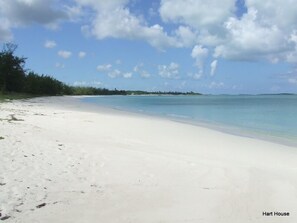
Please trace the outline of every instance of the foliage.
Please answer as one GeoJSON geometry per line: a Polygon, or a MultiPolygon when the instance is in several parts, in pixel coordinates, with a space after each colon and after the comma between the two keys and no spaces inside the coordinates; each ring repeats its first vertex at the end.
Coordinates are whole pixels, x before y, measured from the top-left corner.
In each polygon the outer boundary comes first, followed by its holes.
{"type": "Polygon", "coordinates": [[[24,89],[23,88],[25,77],[25,69],[24,71],[25,58],[16,56],[15,57],[14,53],[17,47],[16,45],[8,43],[4,45],[3,49],[0,53],[0,91],[3,92],[20,92],[24,89]]]}
{"type": "Polygon", "coordinates": [[[44,75],[39,75],[33,72],[29,72],[29,73],[30,74],[26,75],[24,87],[24,92],[31,94],[38,95],[62,95],[66,93],[67,93],[68,87],[68,86],[52,77],[44,75]]]}
{"type": "Polygon", "coordinates": [[[126,91],[120,90],[114,89],[116,90],[110,90],[103,88],[85,87],[77,86],[75,87],[71,87],[71,94],[74,95],[126,95],[127,93],[126,91]]]}
{"type": "Polygon", "coordinates": [[[7,100],[22,99],[32,98],[34,95],[29,94],[25,93],[9,93],[1,94],[0,92],[0,102],[3,101],[7,100]]]}

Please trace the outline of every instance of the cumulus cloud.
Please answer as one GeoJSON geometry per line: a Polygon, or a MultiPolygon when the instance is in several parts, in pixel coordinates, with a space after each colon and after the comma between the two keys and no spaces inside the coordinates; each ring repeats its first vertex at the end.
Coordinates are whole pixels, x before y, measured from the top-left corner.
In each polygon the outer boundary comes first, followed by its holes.
{"type": "Polygon", "coordinates": [[[166,47],[179,45],[178,41],[174,38],[170,36],[165,32],[161,26],[157,24],[150,26],[146,25],[142,18],[136,16],[132,14],[128,8],[117,8],[107,11],[103,10],[98,11],[96,17],[92,23],[92,26],[82,28],[86,35],[92,35],[99,39],[110,38],[120,38],[132,40],[136,40],[138,39],[147,41],[151,45],[157,48],[162,49],[166,47]]]}
{"type": "Polygon", "coordinates": [[[242,19],[238,20],[237,18],[230,18],[225,22],[224,26],[228,32],[228,40],[224,44],[220,45],[215,48],[215,57],[220,57],[230,59],[257,60],[258,59],[268,59],[272,56],[278,56],[278,54],[286,50],[287,47],[286,42],[286,38],[281,30],[275,25],[269,26],[262,24],[258,22],[258,12],[254,9],[250,9],[247,14],[243,15],[242,19]]]}
{"type": "Polygon", "coordinates": [[[113,70],[109,72],[108,71],[108,76],[111,78],[116,78],[121,76],[121,72],[117,69],[113,70]]]}
{"type": "Polygon", "coordinates": [[[286,60],[291,63],[297,63],[297,30],[294,30],[291,35],[289,39],[289,42],[293,44],[294,46],[293,48],[294,50],[290,52],[286,55],[286,60]]]}
{"type": "Polygon", "coordinates": [[[265,60],[275,63],[279,61],[285,61],[291,63],[297,63],[297,43],[296,39],[297,25],[297,7],[293,7],[295,0],[272,0],[268,1],[250,0],[244,0],[247,11],[240,16],[236,15],[236,0],[161,0],[158,11],[163,22],[170,24],[174,23],[177,28],[169,31],[159,24],[149,23],[144,16],[137,13],[130,7],[132,2],[136,4],[133,0],[74,0],[70,1],[54,0],[0,0],[0,41],[11,41],[13,37],[11,29],[34,24],[38,24],[53,28],[57,27],[63,20],[75,21],[81,17],[85,23],[81,28],[83,33],[101,40],[107,38],[116,38],[132,40],[142,40],[163,51],[166,47],[176,47],[174,48],[201,46],[209,51],[205,57],[193,55],[194,47],[192,55],[199,69],[198,73],[202,72],[203,61],[207,56],[212,56],[214,61],[220,58],[231,60],[265,60]],[[62,4],[64,7],[56,7],[62,4]]]}
{"type": "Polygon", "coordinates": [[[196,42],[197,40],[197,36],[195,32],[189,27],[185,26],[180,26],[174,31],[174,35],[177,40],[179,44],[178,43],[177,47],[189,47],[193,46],[196,42]]]}
{"type": "Polygon", "coordinates": [[[110,71],[112,69],[112,65],[110,64],[101,64],[103,65],[99,65],[98,64],[97,69],[99,72],[103,72],[110,71]]]}
{"type": "Polygon", "coordinates": [[[128,73],[123,73],[123,77],[126,78],[132,78],[133,74],[130,72],[126,72],[128,73]]]}
{"type": "Polygon", "coordinates": [[[115,8],[124,6],[125,5],[130,1],[128,0],[107,0],[109,1],[103,0],[75,0],[79,5],[86,6],[90,6],[95,9],[100,10],[111,10],[115,8]]]}
{"type": "Polygon", "coordinates": [[[57,45],[55,41],[52,41],[48,40],[44,43],[44,47],[47,48],[53,48],[57,46],[55,45],[57,45]]]}
{"type": "Polygon", "coordinates": [[[96,87],[104,85],[101,83],[103,82],[97,81],[75,81],[73,84],[73,86],[92,86],[96,87]]]}
{"type": "Polygon", "coordinates": [[[58,55],[63,58],[66,59],[70,58],[72,54],[72,52],[63,50],[59,51],[58,50],[58,55]]]}
{"type": "Polygon", "coordinates": [[[202,45],[196,45],[193,49],[191,55],[193,58],[198,59],[207,57],[208,53],[208,49],[203,47],[202,45]]]}
{"type": "Polygon", "coordinates": [[[65,65],[61,63],[56,63],[55,66],[57,68],[65,68],[65,65]]]}
{"type": "Polygon", "coordinates": [[[207,86],[211,89],[218,88],[222,88],[226,85],[222,82],[212,82],[207,86]]]}
{"type": "Polygon", "coordinates": [[[82,58],[86,57],[86,52],[81,51],[81,52],[78,53],[78,57],[82,59],[82,58]]]}
{"type": "Polygon", "coordinates": [[[198,69],[199,75],[202,75],[203,73],[203,66],[204,60],[208,55],[208,49],[204,47],[201,45],[196,45],[192,50],[191,56],[196,60],[195,65],[196,65],[198,69]]]}
{"type": "Polygon", "coordinates": [[[215,73],[217,68],[217,60],[216,60],[212,61],[212,63],[210,64],[211,70],[210,75],[213,76],[214,76],[215,73]]]}
{"type": "Polygon", "coordinates": [[[168,65],[159,65],[158,68],[159,75],[164,78],[177,79],[179,78],[179,64],[172,62],[168,65]]]}
{"type": "Polygon", "coordinates": [[[113,69],[115,70],[110,71],[107,73],[108,77],[113,78],[117,78],[121,77],[127,79],[132,78],[133,74],[130,72],[128,72],[124,73],[117,69],[113,69]]]}
{"type": "Polygon", "coordinates": [[[247,9],[239,18],[236,14],[235,0],[211,0],[207,1],[201,0],[161,0],[160,10],[160,15],[164,22],[180,24],[187,28],[191,27],[193,42],[199,45],[203,45],[207,48],[214,48],[214,52],[213,56],[216,58],[222,58],[230,60],[266,60],[275,63],[279,61],[286,61],[292,63],[297,63],[297,49],[296,44],[290,38],[297,29],[297,7],[292,7],[294,0],[273,0],[269,1],[245,0],[245,5],[247,9]]]}
{"type": "Polygon", "coordinates": [[[50,28],[56,28],[61,20],[67,19],[67,15],[64,11],[54,8],[55,0],[9,0],[11,1],[4,0],[0,0],[0,19],[5,19],[9,21],[9,24],[3,25],[1,22],[0,29],[8,25],[5,30],[11,30],[12,28],[25,26],[35,24],[39,24],[44,25],[50,28]]]}
{"type": "Polygon", "coordinates": [[[92,18],[91,24],[85,25],[81,28],[82,32],[87,36],[93,36],[100,40],[106,38],[119,38],[131,40],[144,40],[154,47],[163,50],[168,47],[187,47],[193,43],[194,34],[190,28],[185,26],[182,26],[169,35],[160,24],[151,24],[150,26],[143,16],[136,15],[131,12],[128,6],[129,0],[96,1],[92,0],[76,0],[77,4],[93,11],[94,15],[92,18]]]}
{"type": "Polygon", "coordinates": [[[293,6],[296,2],[293,0],[273,0],[267,1],[249,0],[245,0],[245,4],[250,11],[252,9],[257,11],[259,19],[259,22],[265,22],[268,26],[270,25],[271,26],[275,25],[284,31],[289,31],[296,29],[297,25],[296,26],[297,16],[297,8],[293,6]]]}
{"type": "Polygon", "coordinates": [[[195,80],[197,80],[201,79],[201,78],[203,74],[200,72],[198,73],[190,73],[187,75],[195,80]]]}
{"type": "Polygon", "coordinates": [[[12,40],[13,38],[13,36],[10,29],[10,23],[7,19],[3,18],[0,17],[0,42],[8,42],[12,40]]]}
{"type": "Polygon", "coordinates": [[[184,1],[176,0],[161,0],[160,13],[162,19],[166,22],[171,22],[184,24],[189,25],[198,29],[204,28],[208,28],[212,26],[218,26],[228,18],[235,10],[235,1],[233,0],[182,0],[184,1]]]}
{"type": "Polygon", "coordinates": [[[102,72],[108,76],[109,77],[114,79],[115,78],[123,78],[128,79],[133,77],[133,73],[131,72],[123,72],[118,69],[113,69],[113,66],[110,64],[102,64],[97,66],[97,70],[100,72],[102,72]]]}
{"type": "Polygon", "coordinates": [[[138,74],[143,78],[150,78],[151,76],[151,74],[147,71],[144,69],[144,65],[145,64],[141,63],[137,65],[133,68],[133,71],[138,74]]]}

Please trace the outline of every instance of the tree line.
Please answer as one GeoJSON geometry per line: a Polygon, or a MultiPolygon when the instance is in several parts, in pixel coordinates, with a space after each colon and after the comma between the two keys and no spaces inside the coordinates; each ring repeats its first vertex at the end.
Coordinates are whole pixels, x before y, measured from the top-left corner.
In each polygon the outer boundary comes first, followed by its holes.
{"type": "Polygon", "coordinates": [[[0,54],[0,94],[11,93],[25,93],[35,95],[46,95],[50,96],[59,95],[128,95],[151,94],[171,94],[175,95],[182,94],[187,94],[196,95],[199,93],[189,92],[185,93],[177,92],[154,92],[138,91],[112,90],[104,88],[87,87],[79,86],[71,86],[64,83],[50,76],[46,75],[40,75],[32,71],[26,71],[24,67],[25,67],[26,58],[17,56],[15,54],[15,50],[17,49],[17,45],[9,43],[5,43],[0,54]]]}
{"type": "Polygon", "coordinates": [[[15,54],[15,50],[17,49],[17,45],[9,43],[6,44],[5,43],[2,50],[0,53],[0,93],[4,94],[13,92],[14,93],[25,93],[35,95],[99,95],[125,94],[125,91],[116,90],[109,90],[104,88],[84,87],[76,87],[68,85],[50,76],[46,75],[40,75],[32,71],[25,71],[25,64],[26,58],[17,56],[15,54]]]}

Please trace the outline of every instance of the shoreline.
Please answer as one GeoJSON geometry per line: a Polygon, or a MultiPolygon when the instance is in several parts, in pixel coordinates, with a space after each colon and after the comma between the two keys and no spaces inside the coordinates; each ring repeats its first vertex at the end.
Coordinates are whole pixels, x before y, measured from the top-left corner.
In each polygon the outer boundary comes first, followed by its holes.
{"type": "MultiPolygon", "coordinates": [[[[113,111],[118,112],[124,112],[125,114],[138,115],[145,117],[151,117],[169,120],[174,122],[186,124],[200,127],[214,130],[222,133],[229,134],[236,136],[249,138],[278,144],[297,148],[297,141],[292,139],[288,137],[285,138],[280,136],[270,135],[266,132],[261,131],[257,132],[247,129],[243,129],[239,127],[232,126],[226,125],[219,123],[209,123],[206,121],[201,121],[190,119],[181,118],[177,116],[163,115],[155,114],[151,114],[147,112],[141,111],[137,111],[127,110],[119,108],[110,107],[102,105],[97,105],[91,102],[86,102],[81,99],[89,97],[99,97],[97,96],[77,96],[78,100],[77,103],[82,103],[86,105],[86,110],[89,106],[90,111],[96,111],[100,112],[100,109],[113,111]]],[[[102,96],[105,97],[107,96],[102,96]]]]}
{"type": "Polygon", "coordinates": [[[295,196],[297,192],[297,151],[291,147],[255,139],[231,135],[210,129],[150,116],[95,107],[93,111],[91,107],[87,108],[72,97],[45,97],[0,104],[0,136],[4,138],[0,140],[0,187],[1,191],[0,202],[0,212],[3,217],[9,217],[5,222],[16,222],[27,223],[38,222],[75,223],[88,222],[127,223],[188,222],[192,223],[213,222],[258,222],[280,222],[280,217],[263,217],[262,212],[285,212],[291,215],[281,218],[282,222],[297,222],[297,200],[295,196]]]}

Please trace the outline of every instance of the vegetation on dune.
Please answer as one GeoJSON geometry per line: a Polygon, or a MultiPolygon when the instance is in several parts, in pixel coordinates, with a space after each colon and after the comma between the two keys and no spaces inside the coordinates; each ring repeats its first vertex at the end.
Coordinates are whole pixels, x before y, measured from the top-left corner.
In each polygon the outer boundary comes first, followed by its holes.
{"type": "Polygon", "coordinates": [[[8,93],[1,93],[0,91],[0,102],[2,101],[9,100],[22,99],[31,98],[35,96],[37,95],[33,95],[24,93],[16,93],[12,92],[8,93]]]}
{"type": "Polygon", "coordinates": [[[48,75],[42,75],[24,69],[26,58],[17,56],[15,54],[15,50],[17,49],[17,45],[8,43],[3,45],[3,49],[0,53],[0,101],[6,99],[15,99],[26,98],[36,96],[44,96],[67,95],[139,95],[148,94],[161,95],[165,94],[178,95],[182,94],[185,95],[198,95],[198,93],[190,92],[185,93],[177,92],[157,92],[135,91],[116,90],[118,89],[111,90],[103,88],[86,87],[78,86],[70,86],[48,75]]]}
{"type": "Polygon", "coordinates": [[[82,87],[78,86],[76,87],[70,87],[71,94],[74,95],[126,95],[127,93],[127,91],[121,90],[114,89],[116,90],[111,90],[103,88],[86,87],[82,87]]]}

